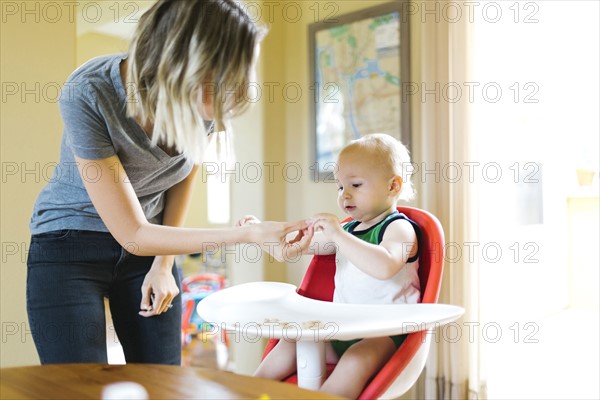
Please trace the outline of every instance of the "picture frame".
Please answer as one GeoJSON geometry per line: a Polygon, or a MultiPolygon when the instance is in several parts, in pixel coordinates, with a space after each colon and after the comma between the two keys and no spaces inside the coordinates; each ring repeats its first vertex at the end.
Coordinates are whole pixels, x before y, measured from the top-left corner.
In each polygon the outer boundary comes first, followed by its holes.
{"type": "Polygon", "coordinates": [[[400,140],[411,151],[410,118],[410,103],[405,90],[410,80],[410,49],[409,20],[407,10],[408,1],[400,0],[379,5],[310,24],[308,29],[309,43],[310,82],[314,85],[314,96],[311,100],[310,119],[313,180],[318,181],[332,181],[337,153],[349,142],[370,133],[386,133],[400,140]]]}

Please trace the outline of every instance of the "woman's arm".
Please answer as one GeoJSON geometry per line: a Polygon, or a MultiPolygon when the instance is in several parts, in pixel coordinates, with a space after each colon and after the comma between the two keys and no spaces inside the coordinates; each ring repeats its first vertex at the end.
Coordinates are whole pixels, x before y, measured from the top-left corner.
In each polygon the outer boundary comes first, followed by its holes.
{"type": "Polygon", "coordinates": [[[141,256],[187,254],[203,252],[207,249],[226,244],[254,242],[266,246],[288,246],[285,238],[288,233],[306,228],[306,221],[299,221],[290,223],[268,222],[236,228],[210,229],[185,228],[159,225],[148,223],[132,186],[128,182],[126,174],[118,157],[113,156],[100,160],[87,160],[75,157],[80,173],[85,170],[86,164],[93,163],[96,169],[100,169],[99,177],[93,181],[86,180],[82,173],[85,187],[95,208],[110,232],[121,245],[130,253],[141,256]]]}
{"type": "MultiPolygon", "coordinates": [[[[164,255],[160,256],[156,256],[152,265],[144,280],[141,288],[142,294],[142,298],[140,306],[140,315],[148,317],[160,314],[167,311],[174,298],[179,294],[179,290],[171,271],[174,263],[174,255],[164,255]]],[[[184,180],[170,188],[166,193],[165,205],[163,212],[163,225],[178,227],[183,226],[190,206],[195,178],[198,170],[198,166],[194,166],[191,172],[184,180]]]]}
{"type": "Polygon", "coordinates": [[[391,222],[386,228],[382,242],[378,245],[372,244],[358,238],[342,229],[336,217],[330,214],[318,214],[314,219],[315,230],[323,232],[324,236],[335,243],[338,251],[342,253],[351,262],[362,271],[377,279],[385,280],[390,278],[398,272],[405,265],[407,260],[417,252],[417,238],[413,227],[408,221],[398,220],[391,222]]]}

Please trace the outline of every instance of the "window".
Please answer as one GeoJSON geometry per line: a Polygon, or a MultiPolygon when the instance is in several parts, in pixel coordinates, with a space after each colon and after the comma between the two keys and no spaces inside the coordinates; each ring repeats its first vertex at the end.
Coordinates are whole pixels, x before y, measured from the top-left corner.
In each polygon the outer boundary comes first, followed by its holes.
{"type": "Polygon", "coordinates": [[[475,46],[473,65],[478,89],[473,107],[473,132],[479,145],[476,153],[482,166],[489,166],[479,185],[480,211],[479,225],[483,261],[480,276],[481,325],[489,327],[483,333],[489,398],[599,398],[597,376],[599,372],[598,323],[598,186],[597,177],[589,188],[582,188],[577,181],[577,169],[598,170],[599,129],[598,120],[598,50],[600,46],[598,24],[599,7],[597,2],[537,2],[498,2],[504,15],[499,21],[484,20],[476,21],[474,30],[475,46]],[[596,205],[574,205],[573,199],[582,196],[596,205]],[[596,245],[583,246],[584,240],[596,245]]]}

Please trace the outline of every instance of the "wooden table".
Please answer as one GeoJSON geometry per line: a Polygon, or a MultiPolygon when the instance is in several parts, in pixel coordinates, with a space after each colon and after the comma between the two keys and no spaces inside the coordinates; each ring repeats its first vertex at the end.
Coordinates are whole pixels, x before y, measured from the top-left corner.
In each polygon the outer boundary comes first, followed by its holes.
{"type": "Polygon", "coordinates": [[[145,364],[110,365],[99,364],[55,364],[51,365],[5,368],[0,369],[0,399],[100,399],[105,385],[118,382],[127,381],[139,383],[147,390],[150,399],[334,399],[335,397],[322,393],[300,389],[294,385],[250,377],[212,369],[145,364]]]}

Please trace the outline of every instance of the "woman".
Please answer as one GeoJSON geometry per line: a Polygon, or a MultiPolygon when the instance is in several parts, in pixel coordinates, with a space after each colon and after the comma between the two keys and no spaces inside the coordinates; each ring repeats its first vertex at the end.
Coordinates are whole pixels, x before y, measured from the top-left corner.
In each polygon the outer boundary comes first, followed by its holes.
{"type": "Polygon", "coordinates": [[[127,54],[102,57],[91,60],[71,74],[61,96],[60,108],[64,123],[60,160],[53,178],[37,198],[30,225],[32,236],[28,260],[27,307],[32,334],[42,363],[85,362],[107,362],[103,297],[108,297],[115,328],[128,362],[180,364],[181,303],[178,298],[179,280],[174,264],[174,255],[202,252],[204,245],[250,242],[277,242],[286,247],[285,234],[304,228],[304,222],[288,224],[275,222],[232,229],[182,229],[194,181],[207,142],[228,134],[228,119],[244,111],[248,104],[238,91],[247,87],[253,76],[260,41],[264,33],[237,3],[231,0],[160,0],[142,16],[127,54]]]}

